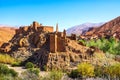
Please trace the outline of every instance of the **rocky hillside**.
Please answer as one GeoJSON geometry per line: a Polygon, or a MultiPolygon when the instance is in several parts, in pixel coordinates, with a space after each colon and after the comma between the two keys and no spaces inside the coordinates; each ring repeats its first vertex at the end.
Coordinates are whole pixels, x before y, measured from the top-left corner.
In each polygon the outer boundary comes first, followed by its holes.
{"type": "Polygon", "coordinates": [[[9,41],[10,40],[11,40],[15,33],[15,28],[11,27],[2,26],[1,24],[0,29],[0,46],[4,43],[9,41]]]}
{"type": "Polygon", "coordinates": [[[105,23],[85,23],[83,24],[77,25],[72,27],[68,29],[67,30],[67,35],[71,35],[69,34],[73,33],[77,35],[83,34],[94,27],[98,27],[104,24],[105,23]]]}
{"type": "Polygon", "coordinates": [[[94,28],[86,33],[85,35],[87,36],[96,37],[111,37],[112,36],[117,38],[120,39],[120,16],[116,18],[110,21],[109,21],[103,25],[97,28],[94,28]]]}

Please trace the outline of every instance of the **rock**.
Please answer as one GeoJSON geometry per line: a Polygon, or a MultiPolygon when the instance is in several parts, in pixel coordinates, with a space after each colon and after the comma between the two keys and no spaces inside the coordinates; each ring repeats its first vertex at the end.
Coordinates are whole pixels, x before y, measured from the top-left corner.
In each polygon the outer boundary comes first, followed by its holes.
{"type": "Polygon", "coordinates": [[[37,48],[40,48],[46,41],[46,35],[43,33],[36,35],[34,39],[34,43],[37,48]]]}
{"type": "Polygon", "coordinates": [[[32,50],[28,49],[30,48],[21,47],[23,48],[18,48],[18,50],[13,52],[11,55],[12,56],[18,60],[23,61],[27,60],[32,54],[32,50]]]}
{"type": "Polygon", "coordinates": [[[26,38],[21,38],[19,41],[19,46],[22,47],[28,47],[29,45],[28,39],[26,38]]]}
{"type": "Polygon", "coordinates": [[[5,43],[1,46],[0,51],[1,51],[6,53],[10,51],[11,49],[12,44],[10,43],[5,43]]]}

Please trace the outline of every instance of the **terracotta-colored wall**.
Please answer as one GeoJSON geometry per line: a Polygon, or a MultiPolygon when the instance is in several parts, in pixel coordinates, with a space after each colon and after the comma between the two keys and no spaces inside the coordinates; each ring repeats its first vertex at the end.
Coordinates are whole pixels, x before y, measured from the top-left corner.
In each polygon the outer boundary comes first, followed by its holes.
{"type": "Polygon", "coordinates": [[[54,34],[50,34],[50,52],[56,53],[55,52],[57,51],[57,36],[54,34]]]}
{"type": "Polygon", "coordinates": [[[23,27],[18,28],[20,29],[16,29],[16,34],[22,33],[23,31],[23,27]]]}
{"type": "Polygon", "coordinates": [[[43,31],[43,28],[45,27],[37,27],[37,29],[39,32],[43,31]]]}
{"type": "Polygon", "coordinates": [[[62,37],[58,37],[57,40],[57,51],[60,52],[64,52],[65,50],[65,41],[62,37]]]}
{"type": "Polygon", "coordinates": [[[66,37],[72,40],[76,40],[77,38],[78,37],[74,34],[71,34],[71,36],[68,36],[66,37]]]}
{"type": "Polygon", "coordinates": [[[39,26],[41,27],[37,27],[38,31],[44,31],[53,32],[53,27],[45,26],[39,26]]]}
{"type": "Polygon", "coordinates": [[[61,32],[57,32],[57,36],[59,37],[63,37],[63,33],[61,32]]]}
{"type": "Polygon", "coordinates": [[[53,32],[53,30],[54,32],[53,27],[46,26],[45,28],[45,25],[43,29],[44,31],[53,32]]]}
{"type": "Polygon", "coordinates": [[[27,26],[23,26],[25,27],[21,27],[18,29],[16,29],[16,34],[27,32],[29,27],[27,26]]]}

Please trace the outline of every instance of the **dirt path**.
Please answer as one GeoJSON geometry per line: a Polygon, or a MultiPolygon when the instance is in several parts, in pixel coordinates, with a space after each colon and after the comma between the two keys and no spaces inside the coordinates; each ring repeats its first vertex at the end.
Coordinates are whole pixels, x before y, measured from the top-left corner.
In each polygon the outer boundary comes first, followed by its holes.
{"type": "MultiPolygon", "coordinates": [[[[7,68],[14,69],[17,73],[18,71],[19,76],[20,76],[22,72],[26,71],[28,69],[25,69],[25,68],[21,66],[22,67],[13,67],[10,65],[6,65],[9,67],[7,68]]],[[[40,71],[39,75],[43,77],[49,74],[49,72],[44,71],[40,71]]]]}
{"type": "Polygon", "coordinates": [[[19,75],[23,72],[27,70],[28,69],[26,69],[23,67],[13,67],[10,65],[6,65],[9,67],[7,68],[14,69],[17,73],[18,71],[19,75]]]}

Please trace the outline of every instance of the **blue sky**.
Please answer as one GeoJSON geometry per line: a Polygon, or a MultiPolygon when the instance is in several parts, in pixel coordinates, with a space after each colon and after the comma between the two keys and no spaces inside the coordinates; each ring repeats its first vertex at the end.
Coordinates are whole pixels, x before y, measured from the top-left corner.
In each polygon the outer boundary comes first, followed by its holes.
{"type": "Polygon", "coordinates": [[[110,20],[116,17],[120,16],[120,0],[0,0],[0,24],[5,24],[13,26],[20,25],[28,25],[32,23],[34,21],[38,21],[38,22],[43,24],[44,25],[48,25],[55,26],[57,22],[59,24],[59,28],[62,32],[63,29],[66,29],[75,25],[81,24],[82,23],[91,22],[96,23],[101,22],[105,22],[110,20]]]}

